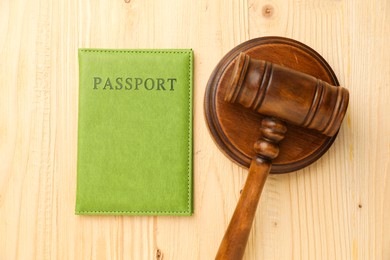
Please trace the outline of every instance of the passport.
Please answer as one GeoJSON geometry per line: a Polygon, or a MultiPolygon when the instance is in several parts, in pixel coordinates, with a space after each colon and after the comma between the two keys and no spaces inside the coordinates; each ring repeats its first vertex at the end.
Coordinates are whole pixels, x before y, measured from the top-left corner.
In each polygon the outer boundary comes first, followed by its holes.
{"type": "Polygon", "coordinates": [[[180,215],[187,216],[193,214],[192,137],[192,116],[193,53],[191,49],[138,50],[92,49],[79,49],[79,98],[78,121],[77,174],[76,209],[75,213],[79,215],[180,215]]]}

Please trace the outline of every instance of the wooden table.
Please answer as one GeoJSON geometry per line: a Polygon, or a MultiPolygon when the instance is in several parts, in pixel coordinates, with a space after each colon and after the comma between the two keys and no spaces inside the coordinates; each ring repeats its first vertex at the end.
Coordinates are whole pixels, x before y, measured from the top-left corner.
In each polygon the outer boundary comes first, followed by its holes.
{"type": "Polygon", "coordinates": [[[318,161],[306,169],[286,175],[274,175],[267,180],[244,259],[390,259],[390,2],[386,0],[371,1],[337,0],[316,1],[306,0],[231,1],[135,0],[52,1],[0,0],[0,7],[0,224],[0,259],[213,259],[245,181],[247,172],[229,161],[218,149],[209,135],[203,117],[203,95],[209,75],[221,57],[232,48],[243,41],[260,36],[275,35],[289,37],[303,42],[318,51],[332,66],[341,83],[350,90],[351,98],[349,110],[338,137],[332,148],[318,161]],[[74,215],[76,179],[78,88],[77,51],[78,47],[113,48],[193,48],[195,54],[194,91],[194,150],[195,214],[191,217],[83,217],[74,215]]]}

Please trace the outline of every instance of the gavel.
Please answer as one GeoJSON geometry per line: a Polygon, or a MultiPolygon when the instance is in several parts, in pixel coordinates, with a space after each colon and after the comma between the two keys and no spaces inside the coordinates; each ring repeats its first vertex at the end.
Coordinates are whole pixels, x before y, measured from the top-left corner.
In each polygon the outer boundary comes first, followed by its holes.
{"type": "Polygon", "coordinates": [[[247,179],[234,213],[219,248],[216,259],[228,259],[235,260],[242,259],[250,232],[260,196],[271,167],[272,162],[279,154],[279,142],[283,140],[287,129],[285,122],[301,127],[315,130],[327,136],[333,136],[338,132],[348,106],[349,94],[348,90],[339,86],[334,86],[312,76],[262,60],[254,59],[244,53],[240,53],[236,59],[230,82],[225,94],[225,102],[228,102],[241,105],[265,116],[260,125],[260,139],[254,143],[254,150],[256,154],[251,162],[247,179]]]}

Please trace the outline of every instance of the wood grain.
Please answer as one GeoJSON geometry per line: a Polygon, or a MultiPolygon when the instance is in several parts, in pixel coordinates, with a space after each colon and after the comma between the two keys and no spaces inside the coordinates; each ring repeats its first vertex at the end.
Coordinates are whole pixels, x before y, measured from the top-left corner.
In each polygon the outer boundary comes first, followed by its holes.
{"type": "Polygon", "coordinates": [[[138,0],[53,1],[1,0],[0,6],[0,130],[0,259],[209,259],[213,258],[239,197],[247,172],[229,161],[214,144],[205,126],[202,103],[206,84],[213,68],[224,54],[243,41],[262,36],[275,35],[289,37],[305,43],[320,53],[331,64],[342,86],[348,86],[351,96],[347,118],[332,148],[315,164],[301,171],[281,176],[270,176],[265,185],[244,259],[390,259],[390,253],[390,47],[390,2],[386,0],[368,1],[340,0],[274,0],[220,1],[138,0]],[[191,217],[79,217],[74,215],[76,176],[78,81],[77,52],[78,47],[115,48],[193,48],[195,53],[194,142],[195,215],[191,217]]]}

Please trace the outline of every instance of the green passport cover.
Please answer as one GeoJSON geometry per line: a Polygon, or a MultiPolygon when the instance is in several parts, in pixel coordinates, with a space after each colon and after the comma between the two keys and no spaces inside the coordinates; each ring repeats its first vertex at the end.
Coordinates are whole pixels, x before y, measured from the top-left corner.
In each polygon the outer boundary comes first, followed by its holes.
{"type": "Polygon", "coordinates": [[[127,50],[79,49],[79,110],[76,214],[91,215],[191,215],[193,211],[192,164],[192,90],[193,56],[192,50],[127,50]]]}

